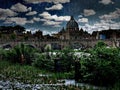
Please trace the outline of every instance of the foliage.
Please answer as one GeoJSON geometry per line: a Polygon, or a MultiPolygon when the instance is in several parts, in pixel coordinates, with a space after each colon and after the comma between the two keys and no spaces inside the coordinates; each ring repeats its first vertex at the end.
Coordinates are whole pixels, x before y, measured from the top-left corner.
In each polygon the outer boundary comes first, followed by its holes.
{"type": "Polygon", "coordinates": [[[106,44],[102,43],[104,42],[99,42],[94,48],[90,49],[87,51],[85,52],[90,54],[89,56],[83,55],[80,58],[80,60],[76,59],[75,55],[74,57],[74,53],[71,49],[67,48],[64,49],[60,51],[57,51],[55,56],[50,53],[50,51],[46,51],[45,53],[40,53],[38,52],[34,49],[22,44],[17,46],[14,48],[8,51],[2,50],[1,48],[0,53],[1,59],[4,59],[9,60],[15,63],[28,64],[30,65],[31,64],[43,70],[43,69],[48,71],[65,72],[65,74],[57,74],[53,77],[55,77],[54,81],[57,78],[63,77],[65,78],[70,77],[68,78],[73,78],[75,73],[76,78],[77,77],[80,77],[77,79],[79,79],[78,81],[82,82],[86,82],[92,84],[108,86],[114,85],[115,83],[119,82],[120,78],[120,48],[116,48],[106,47],[106,44]],[[76,62],[77,60],[77,64],[76,62]]]}
{"type": "Polygon", "coordinates": [[[22,65],[22,66],[18,64],[14,64],[7,61],[1,61],[0,66],[0,77],[1,81],[2,79],[6,80],[4,79],[8,80],[7,79],[12,81],[12,83],[15,79],[16,80],[20,82],[27,83],[31,84],[29,83],[38,83],[49,82],[50,79],[46,79],[46,81],[42,80],[45,79],[45,78],[39,76],[39,74],[46,73],[48,73],[44,71],[36,68],[32,66],[24,65],[22,65]],[[3,77],[1,77],[2,74],[3,77]]]}
{"type": "Polygon", "coordinates": [[[67,72],[74,70],[74,66],[75,60],[74,53],[70,48],[66,48],[62,50],[60,55],[58,57],[60,58],[61,70],[64,71],[69,71],[67,72]]]}
{"type": "Polygon", "coordinates": [[[97,41],[99,42],[95,45],[96,49],[98,47],[104,47],[105,46],[106,47],[107,46],[104,42],[100,41],[97,41]]]}
{"type": "Polygon", "coordinates": [[[80,68],[80,72],[82,76],[81,80],[84,82],[93,83],[93,84],[102,85],[112,85],[119,81],[120,79],[120,60],[119,62],[120,58],[120,49],[116,48],[108,48],[104,46],[106,44],[101,44],[103,45],[102,47],[100,43],[100,47],[98,44],[94,49],[92,49],[88,52],[92,55],[86,57],[86,56],[81,57],[80,60],[81,67],[80,68]]]}
{"type": "Polygon", "coordinates": [[[54,70],[54,60],[51,59],[53,58],[51,58],[45,54],[41,54],[37,53],[35,55],[36,59],[35,57],[34,60],[32,64],[37,67],[41,69],[44,69],[52,71],[54,70]]]}
{"type": "Polygon", "coordinates": [[[15,25],[17,26],[0,26],[0,32],[3,33],[13,33],[15,31],[20,32],[24,32],[25,30],[25,28],[19,25],[15,25]]]}
{"type": "Polygon", "coordinates": [[[74,63],[75,59],[73,54],[75,53],[70,50],[72,49],[66,48],[61,51],[54,52],[56,53],[55,57],[52,53],[55,51],[51,52],[47,51],[47,52],[41,54],[37,53],[35,55],[36,58],[35,59],[33,62],[33,65],[40,68],[45,68],[43,69],[59,72],[66,72],[67,70],[67,72],[75,70],[74,69],[74,63]]]}
{"type": "Polygon", "coordinates": [[[28,64],[30,65],[34,57],[34,53],[36,50],[32,48],[27,46],[28,45],[21,44],[16,46],[12,49],[7,51],[4,51],[3,56],[4,58],[3,59],[9,60],[15,63],[28,64]]]}
{"type": "Polygon", "coordinates": [[[12,82],[16,81],[24,83],[35,84],[46,84],[53,83],[53,84],[57,83],[57,80],[61,79],[65,79],[70,77],[71,74],[69,73],[53,73],[48,71],[42,70],[32,66],[28,65],[22,65],[21,67],[21,65],[17,63],[18,64],[14,64],[8,61],[4,60],[3,59],[0,63],[0,80],[8,80],[12,82]]]}
{"type": "Polygon", "coordinates": [[[120,90],[120,82],[117,83],[113,86],[108,89],[110,90],[120,90]]]}

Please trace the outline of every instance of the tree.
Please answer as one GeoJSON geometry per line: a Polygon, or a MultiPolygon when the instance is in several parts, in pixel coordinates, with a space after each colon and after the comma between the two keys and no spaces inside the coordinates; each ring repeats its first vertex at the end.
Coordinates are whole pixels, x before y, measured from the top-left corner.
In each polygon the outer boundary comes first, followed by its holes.
{"type": "Polygon", "coordinates": [[[108,46],[102,41],[99,41],[95,46],[95,48],[98,48],[99,46],[99,48],[108,46]]]}
{"type": "Polygon", "coordinates": [[[23,33],[25,30],[25,28],[19,25],[17,25],[13,27],[15,32],[16,31],[19,33],[23,33]]]}
{"type": "Polygon", "coordinates": [[[34,58],[34,56],[36,49],[33,48],[23,44],[21,44],[14,47],[14,48],[6,52],[5,59],[8,60],[12,61],[14,63],[26,64],[31,65],[32,62],[34,58]]]}
{"type": "Polygon", "coordinates": [[[120,50],[117,48],[107,48],[105,44],[102,42],[98,42],[100,43],[97,43],[96,47],[95,47],[87,52],[91,53],[90,54],[90,56],[83,56],[80,58],[81,68],[79,68],[81,72],[82,78],[79,79],[83,81],[82,82],[92,83],[93,84],[100,85],[109,86],[113,85],[118,82],[119,82],[120,78],[120,50]]]}

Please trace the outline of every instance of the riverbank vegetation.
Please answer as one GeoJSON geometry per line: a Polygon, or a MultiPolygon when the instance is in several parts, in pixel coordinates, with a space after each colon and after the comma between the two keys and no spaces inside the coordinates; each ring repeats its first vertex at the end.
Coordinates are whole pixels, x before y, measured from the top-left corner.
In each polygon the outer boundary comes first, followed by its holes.
{"type": "Polygon", "coordinates": [[[81,68],[78,70],[80,70],[79,74],[80,73],[82,77],[82,80],[80,77],[79,81],[80,80],[83,82],[93,83],[94,84],[104,86],[111,86],[120,81],[120,48],[114,48],[108,47],[102,42],[100,42],[95,46],[96,47],[87,51],[85,51],[91,54],[92,55],[85,57],[87,56],[83,56],[80,58],[80,62],[81,68]]]}
{"type": "Polygon", "coordinates": [[[120,79],[120,48],[115,48],[109,47],[108,48],[106,44],[102,42],[98,42],[95,47],[87,50],[78,51],[80,52],[79,57],[75,54],[76,52],[69,48],[66,48],[62,50],[58,51],[48,50],[44,52],[37,50],[32,47],[22,44],[17,46],[12,49],[9,50],[5,50],[1,49],[0,52],[0,80],[4,79],[17,80],[21,82],[28,83],[36,84],[47,83],[47,84],[52,83],[57,83],[59,79],[74,79],[78,82],[82,83],[86,83],[99,86],[110,87],[111,89],[109,90],[119,90],[120,88],[120,83],[119,85],[120,79]],[[43,75],[49,75],[47,76],[43,77],[45,76],[43,75]]]}
{"type": "Polygon", "coordinates": [[[46,84],[53,83],[53,84],[57,83],[57,80],[62,79],[68,79],[66,78],[70,77],[69,73],[53,73],[48,71],[42,70],[32,66],[26,65],[14,64],[8,61],[1,61],[0,66],[0,80],[7,80],[7,79],[11,81],[17,80],[17,81],[30,84],[44,84],[42,83],[46,84]]]}

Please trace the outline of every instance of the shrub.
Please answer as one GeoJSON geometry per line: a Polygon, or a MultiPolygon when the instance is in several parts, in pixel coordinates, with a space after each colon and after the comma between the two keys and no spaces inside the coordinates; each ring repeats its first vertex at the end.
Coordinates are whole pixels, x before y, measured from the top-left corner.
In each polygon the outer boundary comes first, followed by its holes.
{"type": "Polygon", "coordinates": [[[13,48],[13,49],[6,51],[4,49],[3,57],[4,55],[4,59],[9,60],[15,63],[28,64],[30,65],[34,57],[34,53],[36,50],[30,47],[23,44],[19,45],[18,45],[13,48]]]}
{"type": "Polygon", "coordinates": [[[35,56],[34,60],[32,64],[37,67],[41,69],[43,69],[53,71],[54,69],[54,59],[53,61],[50,57],[49,59],[45,54],[36,53],[35,56]]]}
{"type": "Polygon", "coordinates": [[[33,63],[33,65],[37,66],[35,67],[43,68],[47,70],[52,70],[53,71],[54,70],[60,72],[66,72],[67,71],[68,72],[73,70],[74,68],[74,60],[75,62],[73,52],[71,52],[71,49],[65,48],[64,50],[60,51],[59,50],[56,54],[56,56],[52,55],[53,54],[49,55],[49,52],[41,53],[42,54],[36,53],[35,57],[36,57],[33,63]]]}
{"type": "Polygon", "coordinates": [[[81,80],[84,82],[92,83],[95,84],[99,85],[103,85],[107,86],[112,85],[119,81],[120,77],[120,50],[117,48],[106,48],[105,44],[103,44],[103,46],[99,45],[101,46],[97,45],[98,46],[93,49],[92,49],[88,52],[92,55],[86,57],[86,56],[81,57],[80,60],[81,67],[80,68],[80,72],[82,76],[81,80]]]}
{"type": "Polygon", "coordinates": [[[75,60],[74,53],[70,48],[66,48],[64,49],[59,53],[62,53],[58,55],[60,68],[62,72],[66,72],[67,71],[68,72],[74,70],[75,60]]]}

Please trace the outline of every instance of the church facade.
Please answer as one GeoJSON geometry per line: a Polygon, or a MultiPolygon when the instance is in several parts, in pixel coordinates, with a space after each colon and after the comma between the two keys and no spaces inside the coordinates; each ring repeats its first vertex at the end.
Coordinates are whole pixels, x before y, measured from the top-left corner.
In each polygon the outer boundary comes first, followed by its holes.
{"type": "Polygon", "coordinates": [[[81,39],[85,39],[91,36],[90,35],[88,32],[84,31],[82,30],[84,29],[79,29],[79,25],[78,24],[72,15],[71,18],[67,23],[65,28],[62,28],[62,30],[56,34],[54,34],[55,37],[62,40],[74,40],[81,39]]]}

